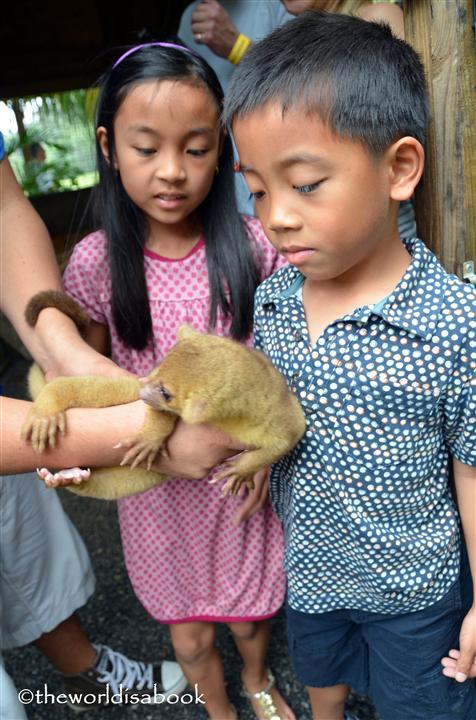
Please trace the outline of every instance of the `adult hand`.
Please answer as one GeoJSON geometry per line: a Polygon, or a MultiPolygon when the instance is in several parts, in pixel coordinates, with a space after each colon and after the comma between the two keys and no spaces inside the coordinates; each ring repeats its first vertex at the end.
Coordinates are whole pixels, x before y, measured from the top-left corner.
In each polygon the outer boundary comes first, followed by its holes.
{"type": "Polygon", "coordinates": [[[245,488],[246,496],[236,513],[233,521],[236,526],[252,517],[262,509],[268,500],[269,478],[269,468],[264,468],[256,473],[253,477],[254,484],[254,488],[251,490],[245,488]]]}
{"type": "Polygon", "coordinates": [[[71,319],[55,308],[46,308],[39,315],[35,328],[35,333],[40,345],[37,359],[44,371],[46,379],[50,381],[59,376],[105,375],[111,377],[128,375],[132,374],[118,366],[111,360],[95,350],[81,337],[75,325],[71,319]]]}
{"type": "Polygon", "coordinates": [[[162,455],[153,465],[153,469],[166,474],[191,479],[200,479],[206,477],[214,467],[221,464],[224,460],[242,451],[245,447],[220,430],[208,425],[189,425],[179,420],[174,431],[167,441],[167,456],[162,455]]]}
{"type": "Polygon", "coordinates": [[[217,0],[202,0],[193,12],[191,22],[191,26],[195,41],[199,44],[204,44],[208,46],[210,50],[220,57],[227,58],[235,43],[239,35],[239,32],[233,23],[228,13],[217,0]]]}
{"type": "Polygon", "coordinates": [[[443,658],[441,662],[443,666],[443,674],[447,677],[453,678],[458,682],[463,682],[469,678],[476,678],[476,606],[473,606],[465,617],[461,628],[459,640],[460,649],[450,649],[448,656],[443,658]]]}

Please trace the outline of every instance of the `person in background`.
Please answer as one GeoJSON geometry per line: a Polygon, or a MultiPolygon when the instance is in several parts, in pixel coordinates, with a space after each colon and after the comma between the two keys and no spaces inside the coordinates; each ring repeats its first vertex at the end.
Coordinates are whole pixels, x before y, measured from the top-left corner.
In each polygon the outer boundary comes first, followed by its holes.
{"type": "MultiPolygon", "coordinates": [[[[264,37],[275,28],[292,18],[279,0],[267,0],[263,2],[250,2],[246,0],[196,0],[184,10],[179,24],[178,35],[185,45],[201,55],[209,63],[216,73],[225,93],[235,69],[245,54],[251,43],[264,37]]],[[[254,215],[254,204],[244,181],[239,173],[235,178],[235,188],[239,211],[244,214],[254,215]]]]}

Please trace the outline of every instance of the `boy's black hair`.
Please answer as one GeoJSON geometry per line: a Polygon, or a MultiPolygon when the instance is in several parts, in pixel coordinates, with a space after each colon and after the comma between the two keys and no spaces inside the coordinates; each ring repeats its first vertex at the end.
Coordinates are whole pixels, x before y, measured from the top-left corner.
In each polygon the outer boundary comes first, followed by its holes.
{"type": "MultiPolygon", "coordinates": [[[[198,209],[204,232],[210,291],[210,307],[209,326],[215,327],[218,306],[228,316],[232,316],[231,333],[235,339],[243,339],[251,332],[254,292],[259,282],[259,275],[252,248],[236,205],[234,185],[233,152],[231,138],[226,135],[211,189],[207,197],[198,209]]],[[[142,213],[128,196],[112,163],[107,163],[96,138],[96,148],[99,182],[95,189],[94,204],[96,219],[106,233],[112,284],[112,306],[114,323],[121,340],[127,345],[138,350],[143,350],[151,339],[152,323],[144,267],[144,247],[146,239],[146,222],[142,213]]],[[[216,75],[210,66],[198,55],[170,48],[150,46],[133,53],[104,75],[100,82],[96,127],[103,126],[107,129],[109,155],[111,160],[115,157],[114,118],[122,102],[133,87],[145,81],[170,79],[192,83],[203,87],[209,94],[211,103],[215,102],[219,114],[222,109],[223,91],[216,75]]]]}
{"type": "Polygon", "coordinates": [[[312,11],[295,18],[273,32],[249,50],[235,72],[225,99],[223,118],[226,125],[231,125],[234,119],[257,110],[269,102],[280,102],[284,111],[301,105],[306,112],[317,114],[338,136],[362,142],[374,156],[378,156],[396,140],[407,135],[415,138],[424,145],[429,114],[426,83],[423,67],[415,51],[405,42],[396,38],[386,24],[369,22],[350,16],[312,11]]]}

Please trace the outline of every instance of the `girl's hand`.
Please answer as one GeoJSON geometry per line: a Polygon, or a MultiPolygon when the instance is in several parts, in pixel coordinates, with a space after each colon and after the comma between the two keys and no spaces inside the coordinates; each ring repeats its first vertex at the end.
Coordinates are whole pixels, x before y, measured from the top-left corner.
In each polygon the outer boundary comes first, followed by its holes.
{"type": "Polygon", "coordinates": [[[245,491],[246,496],[243,502],[235,514],[233,522],[236,526],[252,517],[262,509],[268,500],[269,480],[269,466],[257,472],[253,477],[254,485],[254,489],[245,491]]]}
{"type": "Polygon", "coordinates": [[[443,674],[447,677],[453,678],[458,682],[463,682],[469,678],[476,678],[476,606],[473,606],[465,617],[461,628],[459,640],[460,650],[452,649],[449,651],[448,656],[443,658],[441,662],[443,666],[443,674]]]}

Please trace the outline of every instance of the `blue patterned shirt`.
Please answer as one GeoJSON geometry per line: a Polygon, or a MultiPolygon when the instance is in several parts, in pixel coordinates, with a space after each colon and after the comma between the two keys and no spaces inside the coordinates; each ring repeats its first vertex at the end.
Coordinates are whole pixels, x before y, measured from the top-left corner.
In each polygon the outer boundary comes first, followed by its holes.
{"type": "Polygon", "coordinates": [[[2,160],[5,154],[4,141],[3,135],[0,131],[0,161],[2,160]]]}
{"type": "Polygon", "coordinates": [[[467,465],[476,466],[476,299],[475,289],[448,274],[421,241],[414,239],[405,243],[413,260],[391,295],[375,305],[361,307],[331,323],[311,347],[300,292],[305,277],[293,266],[284,267],[259,286],[255,302],[255,341],[284,375],[304,407],[308,431],[294,451],[271,469],[271,493],[273,504],[284,525],[286,544],[285,565],[288,578],[288,599],[292,608],[309,614],[344,608],[386,613],[400,613],[423,609],[441,599],[459,574],[460,536],[458,514],[449,489],[449,453],[467,465]]]}

